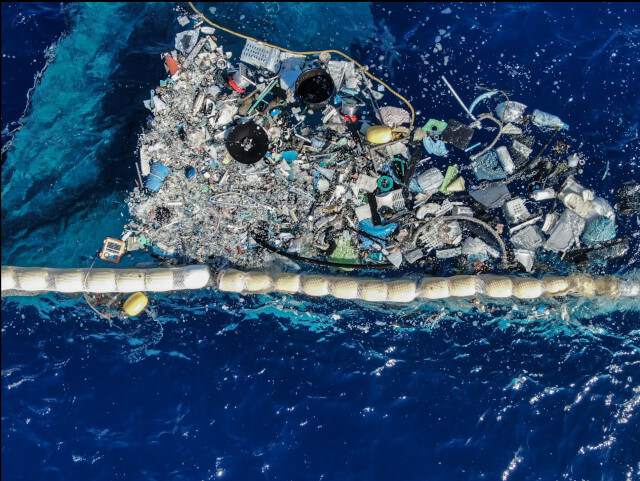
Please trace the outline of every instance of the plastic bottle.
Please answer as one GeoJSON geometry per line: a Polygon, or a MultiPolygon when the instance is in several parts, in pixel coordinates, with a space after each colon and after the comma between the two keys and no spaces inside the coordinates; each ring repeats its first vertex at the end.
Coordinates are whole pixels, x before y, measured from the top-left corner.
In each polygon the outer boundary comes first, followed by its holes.
{"type": "Polygon", "coordinates": [[[509,175],[515,171],[515,166],[511,157],[506,147],[502,146],[496,149],[496,153],[499,161],[505,173],[509,175]]]}
{"type": "Polygon", "coordinates": [[[535,109],[532,114],[532,122],[537,126],[543,128],[558,128],[568,130],[569,126],[563,122],[560,118],[554,115],[535,109]]]}
{"type": "Polygon", "coordinates": [[[543,200],[552,199],[556,197],[556,195],[555,191],[551,188],[548,188],[544,189],[534,190],[531,196],[534,200],[539,201],[543,200]]]}

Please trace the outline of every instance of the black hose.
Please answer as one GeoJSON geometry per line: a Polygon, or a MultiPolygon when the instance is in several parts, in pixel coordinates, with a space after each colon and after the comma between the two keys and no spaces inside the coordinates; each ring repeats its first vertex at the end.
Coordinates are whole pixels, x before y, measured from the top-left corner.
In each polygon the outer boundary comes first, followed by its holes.
{"type": "Polygon", "coordinates": [[[259,237],[254,235],[254,238],[258,244],[270,251],[293,260],[329,267],[346,268],[351,269],[382,270],[396,267],[392,263],[378,264],[347,264],[310,258],[303,257],[293,254],[287,252],[270,245],[259,237]]]}

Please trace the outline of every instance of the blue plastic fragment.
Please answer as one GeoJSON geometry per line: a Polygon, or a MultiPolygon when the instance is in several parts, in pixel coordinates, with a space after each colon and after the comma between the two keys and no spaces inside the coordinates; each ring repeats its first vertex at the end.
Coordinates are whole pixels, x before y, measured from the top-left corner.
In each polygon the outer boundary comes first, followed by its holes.
{"type": "Polygon", "coordinates": [[[159,191],[164,181],[169,174],[169,169],[161,163],[157,163],[153,162],[150,167],[150,171],[149,175],[145,178],[145,187],[154,192],[159,191]]]}
{"type": "Polygon", "coordinates": [[[195,177],[196,172],[194,168],[192,167],[186,167],[185,170],[185,175],[186,179],[191,179],[194,177],[195,177]]]}
{"type": "Polygon", "coordinates": [[[486,262],[489,258],[488,254],[484,252],[478,252],[480,253],[475,253],[467,255],[467,260],[470,262],[474,262],[478,261],[482,262],[486,262]]]}
{"type": "Polygon", "coordinates": [[[391,235],[397,227],[397,224],[393,223],[390,223],[386,225],[378,226],[374,226],[371,219],[366,219],[359,222],[360,229],[370,235],[384,239],[391,235]]]}
{"type": "Polygon", "coordinates": [[[284,151],[282,154],[284,160],[288,163],[290,163],[297,159],[298,155],[298,153],[294,151],[284,151]]]}
{"type": "Polygon", "coordinates": [[[600,217],[587,224],[587,225],[582,236],[582,241],[588,246],[614,239],[616,236],[614,221],[606,217],[600,217]]]}
{"type": "Polygon", "coordinates": [[[468,152],[472,150],[481,145],[481,142],[478,142],[463,150],[466,152],[468,152]]]}
{"type": "Polygon", "coordinates": [[[312,147],[316,149],[321,149],[324,147],[325,143],[325,141],[317,138],[318,137],[312,137],[311,140],[312,147]]]}
{"type": "Polygon", "coordinates": [[[374,241],[368,238],[363,236],[359,236],[359,248],[363,250],[366,250],[374,246],[374,241]]]}
{"type": "Polygon", "coordinates": [[[472,166],[474,173],[479,180],[496,180],[505,179],[506,175],[500,164],[496,153],[492,150],[482,155],[472,162],[472,166]]]}
{"type": "Polygon", "coordinates": [[[481,101],[485,99],[487,99],[498,93],[498,91],[489,91],[478,96],[472,103],[469,109],[469,112],[472,113],[476,105],[481,101]]]}
{"type": "Polygon", "coordinates": [[[411,192],[418,193],[422,193],[424,192],[422,188],[420,186],[416,178],[414,176],[410,181],[409,185],[409,189],[411,192]]]}
{"type": "Polygon", "coordinates": [[[440,156],[446,156],[448,152],[445,145],[443,141],[441,140],[434,141],[431,137],[423,137],[423,145],[427,152],[433,155],[440,156]]]}

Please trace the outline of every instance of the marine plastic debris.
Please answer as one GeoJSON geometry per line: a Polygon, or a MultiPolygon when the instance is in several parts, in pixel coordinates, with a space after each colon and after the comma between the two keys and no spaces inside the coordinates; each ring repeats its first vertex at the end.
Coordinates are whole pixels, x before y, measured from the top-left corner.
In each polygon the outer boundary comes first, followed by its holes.
{"type": "MultiPolygon", "coordinates": [[[[531,273],[544,259],[576,259],[577,266],[586,266],[581,260],[622,255],[624,242],[616,244],[615,211],[609,202],[575,180],[586,159],[561,137],[569,127],[556,116],[511,99],[498,89],[482,92],[468,108],[446,78],[441,78],[463,111],[461,116],[443,121],[432,118],[414,127],[414,111],[410,104],[388,105],[395,100],[388,88],[377,90],[373,78],[350,60],[337,60],[332,53],[296,54],[247,39],[238,62],[233,60],[207,26],[179,32],[173,50],[162,57],[169,74],[144,102],[152,113],[147,129],[139,136],[140,182],[127,201],[133,220],[126,226],[127,250],[147,249],[170,262],[219,262],[242,268],[260,268],[277,253],[324,265],[370,268],[429,268],[435,260],[456,259],[456,267],[472,274],[480,269],[515,267],[531,273]]],[[[638,183],[628,182],[618,188],[618,213],[638,213],[638,183]]]]}

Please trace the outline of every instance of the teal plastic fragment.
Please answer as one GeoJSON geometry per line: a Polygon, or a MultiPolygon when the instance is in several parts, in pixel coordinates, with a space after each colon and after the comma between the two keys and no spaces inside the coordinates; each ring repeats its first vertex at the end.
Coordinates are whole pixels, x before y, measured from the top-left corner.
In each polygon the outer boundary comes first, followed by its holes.
{"type": "Polygon", "coordinates": [[[378,187],[384,192],[390,191],[393,187],[394,183],[392,178],[387,176],[381,176],[378,180],[378,187]]]}

